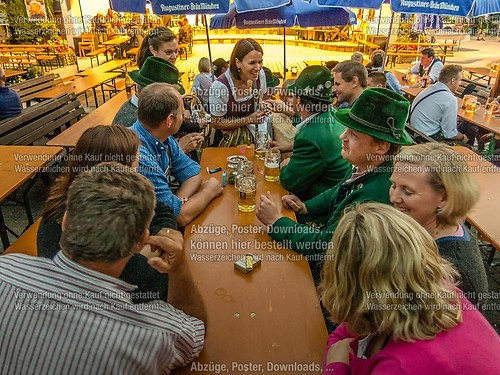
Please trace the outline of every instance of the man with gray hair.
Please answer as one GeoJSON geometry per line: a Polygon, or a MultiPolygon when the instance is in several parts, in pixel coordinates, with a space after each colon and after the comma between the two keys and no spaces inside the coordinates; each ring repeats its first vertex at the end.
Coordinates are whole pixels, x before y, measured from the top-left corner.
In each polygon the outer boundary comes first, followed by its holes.
{"type": "Polygon", "coordinates": [[[457,126],[458,103],[454,93],[460,84],[462,75],[462,67],[459,65],[446,65],[440,72],[438,82],[426,88],[419,93],[413,101],[409,115],[409,121],[412,126],[426,135],[438,141],[446,141],[450,142],[459,141],[463,143],[467,143],[468,137],[458,131],[457,126]]]}
{"type": "Polygon", "coordinates": [[[4,120],[4,119],[17,116],[21,114],[22,110],[22,104],[18,93],[10,88],[6,86],[6,75],[4,69],[0,66],[0,120],[4,120]]]}
{"type": "Polygon", "coordinates": [[[184,106],[182,98],[177,90],[165,83],[154,83],[143,89],[138,102],[138,119],[131,128],[136,132],[142,143],[140,149],[139,172],[148,178],[154,185],[157,199],[173,209],[180,227],[185,226],[201,213],[212,200],[222,194],[222,185],[214,177],[202,183],[199,164],[188,158],[182,151],[172,135],[178,131],[183,119],[184,106]],[[180,183],[180,187],[175,195],[170,186],[170,179],[171,175],[180,183]]]}
{"type": "Polygon", "coordinates": [[[150,236],[147,228],[154,213],[155,200],[153,187],[149,181],[128,167],[114,163],[103,163],[77,176],[69,189],[66,210],[62,223],[61,251],[52,259],[33,257],[22,254],[11,254],[0,257],[0,290],[2,321],[0,325],[0,373],[79,374],[156,374],[163,371],[169,373],[173,368],[186,365],[200,354],[204,341],[206,312],[199,292],[193,280],[183,252],[183,239],[180,233],[171,229],[160,232],[158,236],[150,236]],[[160,272],[169,274],[168,303],[160,300],[133,305],[131,296],[136,286],[117,279],[131,256],[141,250],[148,243],[159,255],[150,259],[149,264],[160,272]]]}

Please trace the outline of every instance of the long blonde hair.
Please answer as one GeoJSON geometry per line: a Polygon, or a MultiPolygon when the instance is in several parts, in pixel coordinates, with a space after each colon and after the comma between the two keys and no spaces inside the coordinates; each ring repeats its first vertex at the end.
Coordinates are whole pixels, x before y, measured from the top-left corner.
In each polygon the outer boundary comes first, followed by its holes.
{"type": "Polygon", "coordinates": [[[390,206],[378,203],[365,203],[354,207],[344,214],[337,227],[323,267],[321,282],[319,287],[323,304],[330,311],[333,322],[346,323],[350,331],[359,335],[374,333],[386,334],[394,340],[413,341],[419,339],[431,339],[437,334],[455,327],[462,320],[461,307],[455,288],[454,278],[457,274],[450,264],[442,259],[434,241],[428,233],[410,217],[390,206]]]}

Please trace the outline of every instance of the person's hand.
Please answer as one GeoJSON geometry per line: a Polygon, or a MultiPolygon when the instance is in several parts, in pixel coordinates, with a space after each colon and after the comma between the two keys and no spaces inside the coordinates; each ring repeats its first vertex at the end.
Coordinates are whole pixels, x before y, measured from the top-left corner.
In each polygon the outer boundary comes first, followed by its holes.
{"type": "Polygon", "coordinates": [[[290,158],[286,158],[281,162],[280,167],[281,168],[282,168],[288,165],[290,161],[290,158]]]}
{"type": "Polygon", "coordinates": [[[158,271],[162,273],[174,273],[181,269],[181,268],[185,262],[184,251],[184,240],[182,234],[178,231],[171,229],[163,229],[155,236],[150,236],[146,242],[151,247],[151,251],[156,255],[148,260],[149,264],[158,271]]]}
{"type": "Polygon", "coordinates": [[[341,362],[349,365],[349,354],[354,354],[352,349],[349,344],[355,339],[353,338],[347,338],[339,341],[330,347],[327,354],[326,363],[327,365],[333,363],[337,362],[341,362]]]}
{"type": "Polygon", "coordinates": [[[266,99],[263,104],[266,104],[269,108],[271,110],[274,112],[281,112],[283,108],[284,102],[280,100],[270,99],[266,99]]]}
{"type": "Polygon", "coordinates": [[[257,218],[265,225],[270,225],[277,221],[282,216],[277,205],[273,201],[271,197],[271,193],[267,191],[266,195],[260,195],[260,203],[257,209],[256,214],[257,218]]]}
{"type": "Polygon", "coordinates": [[[290,209],[299,214],[306,214],[308,213],[307,209],[305,205],[297,196],[293,195],[286,195],[282,197],[282,202],[284,207],[290,209]]]}
{"type": "Polygon", "coordinates": [[[262,123],[266,117],[266,112],[263,110],[255,112],[248,116],[249,122],[249,124],[257,124],[255,125],[262,123]]]}
{"type": "Polygon", "coordinates": [[[211,200],[221,195],[223,191],[222,185],[221,184],[218,180],[213,177],[203,182],[200,188],[201,191],[208,191],[211,196],[211,200]]]}
{"type": "Polygon", "coordinates": [[[204,137],[201,134],[197,133],[189,133],[178,140],[179,145],[183,152],[188,153],[189,153],[194,150],[201,148],[202,145],[204,141],[204,137]]]}
{"type": "Polygon", "coordinates": [[[282,146],[276,141],[272,140],[270,143],[270,148],[273,149],[277,149],[281,151],[280,147],[282,146]]]}

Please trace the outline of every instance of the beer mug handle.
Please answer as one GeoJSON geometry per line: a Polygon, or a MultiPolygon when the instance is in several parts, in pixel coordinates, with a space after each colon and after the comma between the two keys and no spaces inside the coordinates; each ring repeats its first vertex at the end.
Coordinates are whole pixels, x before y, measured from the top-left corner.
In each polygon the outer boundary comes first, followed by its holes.
{"type": "Polygon", "coordinates": [[[474,112],[480,109],[481,107],[481,103],[477,102],[475,103],[476,105],[476,109],[475,107],[474,112]]]}

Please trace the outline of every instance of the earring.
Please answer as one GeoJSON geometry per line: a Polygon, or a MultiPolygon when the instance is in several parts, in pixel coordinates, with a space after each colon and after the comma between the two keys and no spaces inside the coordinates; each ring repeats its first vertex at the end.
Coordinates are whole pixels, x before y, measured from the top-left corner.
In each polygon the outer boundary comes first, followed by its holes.
{"type": "Polygon", "coordinates": [[[239,68],[237,70],[239,74],[241,71],[241,69],[239,68]]]}
{"type": "Polygon", "coordinates": [[[440,214],[443,208],[441,207],[437,207],[435,211],[436,214],[440,214]]]}

